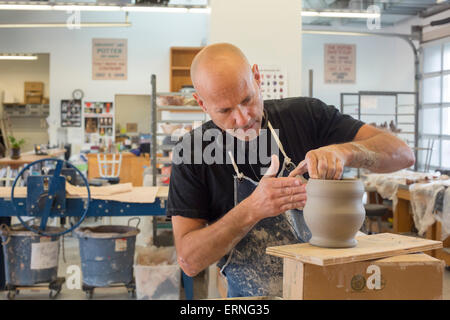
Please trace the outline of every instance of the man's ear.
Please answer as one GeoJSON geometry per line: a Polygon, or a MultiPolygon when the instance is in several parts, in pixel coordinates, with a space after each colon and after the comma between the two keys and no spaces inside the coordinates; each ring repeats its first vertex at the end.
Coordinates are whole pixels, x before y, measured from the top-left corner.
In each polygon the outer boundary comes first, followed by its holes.
{"type": "Polygon", "coordinates": [[[261,85],[261,77],[258,66],[257,64],[254,64],[252,68],[253,76],[258,85],[259,88],[261,85]]]}
{"type": "Polygon", "coordinates": [[[198,104],[206,114],[207,111],[206,108],[204,105],[203,100],[199,97],[197,93],[193,93],[193,97],[194,97],[198,104]]]}

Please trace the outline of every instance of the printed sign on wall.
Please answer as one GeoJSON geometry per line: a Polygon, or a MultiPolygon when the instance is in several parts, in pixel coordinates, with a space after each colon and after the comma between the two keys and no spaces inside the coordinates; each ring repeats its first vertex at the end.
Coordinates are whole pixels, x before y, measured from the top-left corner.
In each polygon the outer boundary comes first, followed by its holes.
{"type": "Polygon", "coordinates": [[[330,84],[354,84],[356,81],[356,45],[342,44],[325,44],[324,53],[324,73],[325,83],[330,84]]]}
{"type": "Polygon", "coordinates": [[[261,90],[264,100],[277,99],[282,99],[288,96],[287,87],[287,77],[285,73],[278,67],[274,66],[261,66],[259,70],[261,77],[261,90]]]}
{"type": "Polygon", "coordinates": [[[127,80],[127,39],[92,39],[92,80],[127,80]]]}

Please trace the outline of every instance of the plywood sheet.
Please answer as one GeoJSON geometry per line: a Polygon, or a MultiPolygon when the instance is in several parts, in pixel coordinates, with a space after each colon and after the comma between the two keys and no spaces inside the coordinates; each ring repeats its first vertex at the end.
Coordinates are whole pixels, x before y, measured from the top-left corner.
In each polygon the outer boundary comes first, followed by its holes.
{"type": "MultiPolygon", "coordinates": [[[[91,199],[116,201],[128,203],[154,203],[157,197],[162,199],[166,199],[168,195],[168,187],[131,187],[125,186],[113,188],[109,188],[110,186],[106,187],[91,187],[91,199]]],[[[66,189],[68,198],[87,198],[87,192],[85,188],[69,186],[70,192],[66,189]]],[[[15,198],[25,198],[27,195],[27,187],[15,187],[15,198]]],[[[11,194],[11,188],[7,187],[0,187],[0,198],[9,199],[11,194]]]]}
{"type": "Polygon", "coordinates": [[[289,258],[306,263],[324,266],[369,260],[400,255],[408,253],[420,252],[429,250],[442,248],[442,242],[388,233],[381,233],[383,234],[368,235],[356,237],[358,243],[356,247],[339,249],[331,248],[324,248],[313,246],[308,243],[297,244],[273,247],[266,248],[266,253],[272,255],[284,258],[289,258]]]}
{"type": "MultiPolygon", "coordinates": [[[[125,193],[130,192],[134,189],[131,183],[121,183],[123,184],[118,184],[99,187],[95,187],[91,186],[90,191],[92,197],[97,196],[108,196],[112,195],[125,193]]],[[[83,197],[87,197],[87,188],[83,186],[74,186],[67,182],[66,185],[66,191],[68,195],[72,196],[83,197]]]]}
{"type": "Polygon", "coordinates": [[[97,195],[93,196],[94,199],[114,201],[122,202],[127,203],[151,203],[155,202],[156,196],[158,192],[158,187],[133,187],[131,191],[127,192],[110,195],[97,195]]]}

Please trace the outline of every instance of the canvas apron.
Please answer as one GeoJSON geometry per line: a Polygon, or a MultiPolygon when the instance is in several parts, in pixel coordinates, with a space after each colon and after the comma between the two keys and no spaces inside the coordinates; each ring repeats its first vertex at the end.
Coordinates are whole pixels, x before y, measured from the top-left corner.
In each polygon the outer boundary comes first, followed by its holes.
{"type": "MultiPolygon", "coordinates": [[[[281,258],[270,256],[265,253],[267,247],[276,246],[309,241],[311,234],[305,223],[302,210],[288,210],[280,215],[260,220],[232,250],[229,254],[221,259],[218,264],[221,269],[221,273],[227,278],[228,288],[228,297],[269,296],[282,296],[283,262],[281,258]]],[[[236,173],[234,177],[234,202],[235,206],[250,195],[259,184],[242,173],[241,174],[230,152],[231,160],[236,173]]],[[[268,121],[268,126],[284,157],[281,173],[277,176],[287,176],[296,167],[287,156],[276,133],[268,121]]]]}

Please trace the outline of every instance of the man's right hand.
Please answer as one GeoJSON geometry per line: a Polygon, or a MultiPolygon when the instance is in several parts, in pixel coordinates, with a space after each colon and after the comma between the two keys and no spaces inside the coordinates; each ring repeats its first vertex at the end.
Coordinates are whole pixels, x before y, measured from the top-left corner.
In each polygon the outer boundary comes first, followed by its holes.
{"type": "Polygon", "coordinates": [[[272,155],[271,165],[257,187],[251,195],[242,202],[257,221],[266,218],[276,216],[287,210],[304,207],[306,200],[306,184],[302,184],[301,178],[289,177],[284,177],[276,178],[279,166],[279,161],[278,156],[272,155]]]}

